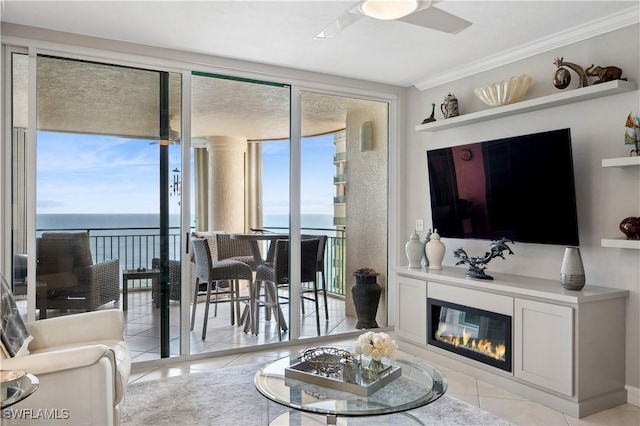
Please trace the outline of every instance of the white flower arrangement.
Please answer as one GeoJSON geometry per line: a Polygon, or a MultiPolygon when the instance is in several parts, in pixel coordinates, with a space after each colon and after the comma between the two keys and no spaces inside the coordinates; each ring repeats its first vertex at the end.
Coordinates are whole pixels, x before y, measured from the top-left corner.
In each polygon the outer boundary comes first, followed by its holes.
{"type": "Polygon", "coordinates": [[[389,335],[383,332],[375,333],[370,331],[361,335],[360,335],[355,343],[355,354],[369,356],[374,360],[379,361],[384,357],[394,360],[396,356],[398,348],[396,341],[391,339],[389,335]]]}

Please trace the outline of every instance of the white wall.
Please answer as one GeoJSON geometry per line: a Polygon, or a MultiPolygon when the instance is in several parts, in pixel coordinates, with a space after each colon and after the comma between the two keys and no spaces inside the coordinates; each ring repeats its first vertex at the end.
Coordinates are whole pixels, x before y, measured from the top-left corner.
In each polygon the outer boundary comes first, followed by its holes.
{"type": "MultiPolygon", "coordinates": [[[[563,128],[571,128],[578,213],[580,245],[588,284],[630,290],[627,308],[627,330],[610,330],[614,333],[626,332],[626,385],[640,387],[640,250],[601,248],[600,239],[623,236],[617,227],[622,219],[629,216],[640,216],[640,168],[601,168],[601,159],[627,156],[631,147],[624,144],[625,121],[630,111],[640,114],[640,91],[632,92],[431,133],[416,132],[414,127],[431,114],[431,103],[436,103],[436,111],[449,91],[459,99],[461,115],[488,108],[473,93],[474,88],[526,73],[533,77],[534,82],[524,100],[560,92],[552,85],[552,77],[556,70],[553,59],[560,57],[586,68],[592,64],[604,66],[614,65],[623,69],[623,77],[640,84],[640,41],[639,26],[635,25],[599,37],[567,46],[495,69],[423,91],[411,89],[408,94],[407,138],[404,150],[406,200],[401,214],[405,233],[408,238],[417,218],[425,218],[425,229],[431,225],[426,155],[428,149],[488,140],[509,136],[563,128]]],[[[505,260],[495,259],[489,264],[487,272],[503,272],[558,280],[564,247],[534,244],[517,243],[512,246],[515,254],[505,260]]],[[[448,250],[443,264],[454,266],[453,250],[462,247],[469,253],[484,254],[489,242],[443,238],[448,250]]],[[[572,71],[572,84],[565,90],[572,90],[577,86],[578,76],[572,71]]],[[[444,120],[442,113],[436,113],[436,120],[444,120]]],[[[396,250],[403,253],[405,248],[399,245],[396,250]]]]}

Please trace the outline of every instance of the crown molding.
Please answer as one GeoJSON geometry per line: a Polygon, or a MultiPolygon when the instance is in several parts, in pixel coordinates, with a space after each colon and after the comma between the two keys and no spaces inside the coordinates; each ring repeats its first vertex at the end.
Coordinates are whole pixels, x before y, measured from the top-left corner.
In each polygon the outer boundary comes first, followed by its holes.
{"type": "Polygon", "coordinates": [[[495,68],[558,48],[579,42],[629,26],[640,23],[640,3],[632,7],[608,16],[537,40],[486,58],[462,66],[417,82],[413,85],[420,90],[425,90],[495,68]]]}

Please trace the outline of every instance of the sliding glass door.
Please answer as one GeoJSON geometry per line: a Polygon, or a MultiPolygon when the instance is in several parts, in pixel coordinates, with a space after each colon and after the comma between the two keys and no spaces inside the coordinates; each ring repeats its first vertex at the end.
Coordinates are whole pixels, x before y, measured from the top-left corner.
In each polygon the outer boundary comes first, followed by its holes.
{"type": "MultiPolygon", "coordinates": [[[[29,133],[14,121],[14,187],[12,196],[17,206],[13,221],[14,233],[21,236],[13,246],[14,259],[35,257],[35,318],[44,318],[110,308],[122,309],[125,315],[127,340],[135,360],[145,360],[179,354],[179,315],[170,316],[169,305],[180,301],[180,173],[181,75],[177,74],[46,56],[38,56],[35,67],[36,83],[37,127],[34,141],[28,142],[29,133]],[[20,242],[30,233],[26,231],[29,208],[35,210],[34,250],[29,252],[20,242]],[[35,205],[19,201],[22,194],[32,190],[22,182],[30,181],[35,176],[35,205]],[[29,155],[21,155],[20,146],[33,150],[29,155]],[[35,168],[19,166],[33,159],[35,168]],[[170,341],[176,343],[170,351],[170,341]]],[[[18,73],[13,76],[16,85],[26,76],[18,73]]]]}
{"type": "MultiPolygon", "coordinates": [[[[192,161],[194,165],[193,188],[194,238],[206,238],[212,246],[223,238],[215,234],[252,234],[247,238],[260,247],[260,260],[268,265],[253,271],[259,293],[251,328],[230,318],[232,303],[218,302],[218,314],[211,307],[213,294],[207,303],[206,289],[193,274],[193,291],[191,348],[193,353],[259,345],[302,337],[309,338],[356,331],[357,311],[351,292],[353,271],[363,268],[375,269],[381,286],[386,287],[387,265],[387,211],[388,103],[305,91],[301,93],[295,108],[291,101],[292,91],[287,85],[195,72],[192,81],[192,161]],[[268,288],[261,280],[266,277],[274,281],[273,299],[279,301],[277,311],[262,303],[268,288]],[[289,137],[289,127],[296,128],[288,119],[293,114],[300,126],[298,137],[289,137]],[[276,322],[280,310],[286,327],[276,322]],[[308,248],[310,240],[318,240],[316,247],[308,248]],[[286,260],[277,257],[277,253],[284,253],[286,260]],[[284,271],[277,272],[282,263],[284,271]]],[[[377,303],[379,326],[387,326],[386,297],[382,297],[377,303]]],[[[241,283],[240,292],[249,298],[251,285],[241,283]]],[[[219,252],[211,255],[218,260],[226,257],[219,252]]],[[[191,270],[197,271],[197,252],[191,270]]]]}
{"type": "MultiPolygon", "coordinates": [[[[297,339],[357,332],[358,306],[352,297],[353,273],[366,267],[375,270],[383,292],[377,304],[377,325],[386,327],[387,227],[389,103],[303,89],[285,84],[200,72],[176,73],[46,56],[17,55],[13,82],[20,93],[33,89],[28,105],[38,105],[33,118],[13,123],[12,166],[13,233],[14,287],[30,288],[23,306],[34,319],[107,308],[123,309],[127,323],[126,334],[135,362],[178,354],[189,345],[191,354],[235,349],[297,339]],[[218,279],[210,286],[197,275],[197,258],[191,238],[207,238],[211,261],[235,256],[247,262],[252,275],[218,279]],[[77,267],[104,267],[105,283],[80,288],[87,275],[69,275],[79,257],[83,263],[77,267]],[[265,270],[274,266],[277,244],[286,247],[284,273],[265,286],[265,270]],[[315,256],[306,255],[307,240],[318,240],[315,256]],[[183,128],[190,133],[182,137],[182,107],[191,109],[183,128]],[[24,262],[35,279],[29,281],[20,268],[24,262]],[[223,250],[236,245],[245,247],[231,256],[223,250]],[[309,256],[315,272],[310,279],[306,273],[309,256]],[[180,341],[181,318],[188,334],[180,341]],[[182,75],[190,91],[183,96],[182,75]],[[68,253],[61,261],[49,254],[68,253]],[[181,217],[183,211],[192,212],[188,220],[181,217]],[[37,72],[29,77],[29,65],[37,72]],[[188,252],[182,264],[183,247],[188,252]]],[[[21,111],[17,100],[13,111],[21,111]]]]}
{"type": "MultiPolygon", "coordinates": [[[[270,244],[276,242],[264,233],[281,235],[286,240],[289,230],[289,121],[290,88],[286,85],[199,72],[192,75],[192,131],[193,193],[192,204],[194,213],[192,238],[207,238],[213,262],[230,259],[241,259],[250,264],[253,276],[257,276],[259,267],[266,262],[270,244]],[[236,239],[237,234],[254,234],[252,238],[236,239]]],[[[196,274],[199,257],[196,251],[191,267],[193,279],[191,291],[193,295],[191,348],[193,353],[259,345],[287,339],[288,310],[282,305],[280,328],[271,308],[263,305],[249,306],[250,300],[265,301],[265,286],[254,289],[253,282],[242,278],[237,285],[241,303],[237,305],[226,296],[220,301],[215,294],[207,301],[207,290],[203,278],[196,274]],[[232,315],[238,305],[248,313],[239,320],[232,315]]]]}
{"type": "Polygon", "coordinates": [[[301,126],[302,130],[300,172],[301,179],[300,202],[302,240],[314,237],[320,238],[322,248],[318,257],[318,273],[314,282],[301,282],[301,298],[300,335],[306,338],[354,331],[359,321],[358,311],[374,311],[379,326],[386,326],[386,297],[370,301],[375,308],[359,309],[360,298],[355,301],[352,293],[353,273],[361,268],[373,269],[377,274],[379,284],[386,288],[387,262],[388,125],[389,121],[388,103],[305,91],[301,95],[301,126]]]}

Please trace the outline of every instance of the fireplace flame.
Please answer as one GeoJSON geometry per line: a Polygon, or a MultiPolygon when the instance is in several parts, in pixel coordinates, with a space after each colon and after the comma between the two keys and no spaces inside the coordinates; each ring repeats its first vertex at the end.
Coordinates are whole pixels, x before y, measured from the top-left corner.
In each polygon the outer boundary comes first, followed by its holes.
{"type": "Polygon", "coordinates": [[[446,334],[446,325],[441,324],[436,333],[436,340],[449,344],[455,347],[466,349],[486,355],[498,360],[505,361],[506,346],[502,342],[494,345],[492,341],[488,339],[478,339],[472,338],[472,334],[463,327],[462,335],[450,335],[446,334]]]}
{"type": "Polygon", "coordinates": [[[468,346],[469,339],[471,338],[471,333],[466,330],[466,328],[464,328],[463,331],[463,344],[465,347],[468,346]]]}

